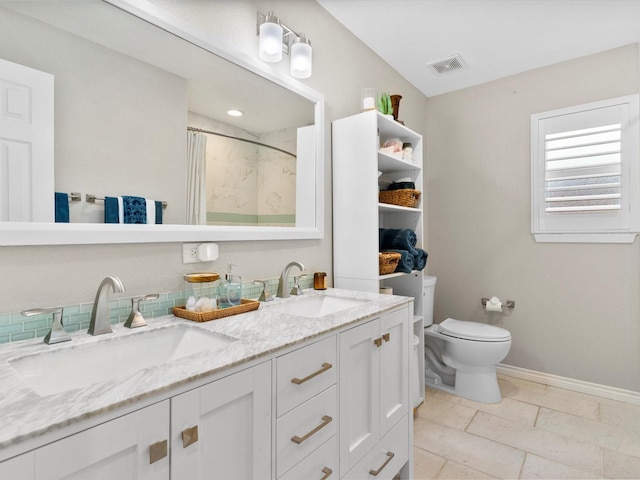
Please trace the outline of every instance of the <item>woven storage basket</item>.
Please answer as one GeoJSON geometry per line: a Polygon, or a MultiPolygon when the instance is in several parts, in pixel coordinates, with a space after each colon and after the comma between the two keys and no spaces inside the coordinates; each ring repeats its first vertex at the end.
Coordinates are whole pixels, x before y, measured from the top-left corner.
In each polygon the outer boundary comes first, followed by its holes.
{"type": "Polygon", "coordinates": [[[389,274],[394,272],[401,258],[401,254],[393,252],[379,252],[379,274],[384,275],[389,274]]]}
{"type": "Polygon", "coordinates": [[[413,189],[400,189],[396,190],[379,191],[379,202],[382,203],[414,208],[418,205],[421,194],[421,192],[413,189]]]}
{"type": "Polygon", "coordinates": [[[198,312],[187,310],[184,306],[178,307],[173,307],[173,314],[178,317],[198,322],[204,322],[219,319],[233,315],[247,312],[258,309],[260,302],[252,300],[241,299],[241,304],[236,306],[225,308],[221,308],[207,312],[198,312]]]}

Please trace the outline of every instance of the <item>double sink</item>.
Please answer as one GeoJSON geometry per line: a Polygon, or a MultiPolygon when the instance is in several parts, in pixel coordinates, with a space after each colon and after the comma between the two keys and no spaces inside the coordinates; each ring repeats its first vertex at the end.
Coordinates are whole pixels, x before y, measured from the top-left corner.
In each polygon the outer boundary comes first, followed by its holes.
{"type": "MultiPolygon", "coordinates": [[[[27,386],[36,393],[43,396],[61,393],[132,374],[205,351],[211,353],[225,348],[239,339],[189,324],[177,324],[118,336],[107,335],[89,344],[59,346],[43,351],[9,359],[9,364],[27,386]]],[[[370,300],[341,297],[324,294],[292,298],[265,307],[265,311],[296,316],[302,319],[318,319],[357,306],[361,306],[370,300]]]]}

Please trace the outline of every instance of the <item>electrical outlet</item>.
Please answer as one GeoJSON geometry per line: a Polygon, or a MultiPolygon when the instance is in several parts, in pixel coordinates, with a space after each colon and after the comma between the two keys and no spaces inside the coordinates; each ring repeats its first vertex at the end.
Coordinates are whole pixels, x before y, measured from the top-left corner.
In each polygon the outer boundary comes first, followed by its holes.
{"type": "Polygon", "coordinates": [[[198,247],[201,245],[197,243],[192,243],[188,244],[183,244],[183,264],[196,263],[200,263],[201,261],[198,255],[198,247]]]}

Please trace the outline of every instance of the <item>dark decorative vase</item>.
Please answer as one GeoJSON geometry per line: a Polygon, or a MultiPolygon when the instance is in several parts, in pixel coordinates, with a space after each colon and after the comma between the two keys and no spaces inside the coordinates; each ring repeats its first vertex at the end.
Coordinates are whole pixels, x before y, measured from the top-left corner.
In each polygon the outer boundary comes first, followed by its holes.
{"type": "Polygon", "coordinates": [[[390,97],[393,110],[393,117],[395,121],[398,121],[399,109],[400,101],[403,97],[400,95],[391,95],[390,97]]]}

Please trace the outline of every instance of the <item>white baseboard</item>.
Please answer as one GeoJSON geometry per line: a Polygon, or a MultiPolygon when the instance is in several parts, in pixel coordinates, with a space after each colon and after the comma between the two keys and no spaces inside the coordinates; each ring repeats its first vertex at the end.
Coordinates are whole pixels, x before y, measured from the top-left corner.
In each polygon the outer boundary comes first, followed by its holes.
{"type": "Polygon", "coordinates": [[[560,388],[633,404],[640,405],[640,392],[632,391],[578,380],[512,366],[502,364],[498,364],[496,368],[497,373],[502,375],[509,376],[560,388]]]}

